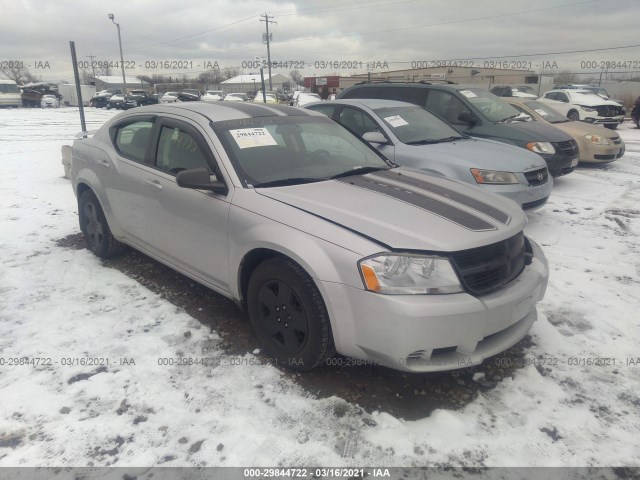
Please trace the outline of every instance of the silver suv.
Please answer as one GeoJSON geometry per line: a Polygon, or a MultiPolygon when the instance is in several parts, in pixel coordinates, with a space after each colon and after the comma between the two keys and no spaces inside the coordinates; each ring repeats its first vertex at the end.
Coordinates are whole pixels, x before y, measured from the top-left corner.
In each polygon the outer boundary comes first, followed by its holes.
{"type": "Polygon", "coordinates": [[[77,197],[80,227],[91,251],[104,258],[120,253],[125,243],[245,306],[260,346],[280,365],[302,371],[321,365],[334,352],[406,371],[429,371],[459,368],[478,363],[520,341],[536,318],[536,303],[544,296],[549,270],[541,248],[522,234],[526,216],[514,202],[453,181],[394,166],[364,142],[322,114],[296,108],[228,103],[197,102],[143,107],[113,117],[92,136],[74,141],[71,173],[73,189],[77,197]]]}

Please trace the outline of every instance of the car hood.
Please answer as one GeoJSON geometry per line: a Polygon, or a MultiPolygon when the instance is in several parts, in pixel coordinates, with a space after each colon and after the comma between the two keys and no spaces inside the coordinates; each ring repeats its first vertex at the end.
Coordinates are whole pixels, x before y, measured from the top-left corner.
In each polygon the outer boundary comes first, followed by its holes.
{"type": "Polygon", "coordinates": [[[522,172],[533,169],[546,167],[546,162],[539,155],[521,148],[490,140],[471,138],[457,141],[423,145],[408,145],[401,143],[395,145],[395,161],[402,164],[405,158],[409,157],[413,160],[411,166],[417,168],[423,168],[429,165],[430,161],[467,167],[505,171],[522,172]]]}
{"type": "Polygon", "coordinates": [[[578,121],[571,121],[557,124],[554,124],[554,126],[575,137],[581,137],[585,135],[600,135],[610,139],[619,137],[619,135],[614,131],[599,125],[590,124],[586,122],[578,121]]]}
{"type": "Polygon", "coordinates": [[[570,136],[564,132],[553,126],[548,124],[543,124],[539,122],[524,122],[519,121],[515,122],[500,124],[496,124],[509,129],[513,135],[503,137],[507,139],[511,139],[515,137],[524,142],[540,141],[553,142],[562,142],[571,140],[570,136]]]}
{"type": "MultiPolygon", "coordinates": [[[[462,250],[501,241],[514,235],[523,229],[526,218],[520,207],[509,199],[485,193],[465,184],[425,174],[410,169],[399,168],[365,175],[356,175],[339,179],[308,184],[283,187],[255,189],[258,194],[306,212],[375,242],[388,249],[395,250],[422,250],[446,252],[462,250]]],[[[293,225],[297,229],[305,230],[305,225],[293,225]]],[[[281,221],[289,222],[285,214],[281,221]]]]}

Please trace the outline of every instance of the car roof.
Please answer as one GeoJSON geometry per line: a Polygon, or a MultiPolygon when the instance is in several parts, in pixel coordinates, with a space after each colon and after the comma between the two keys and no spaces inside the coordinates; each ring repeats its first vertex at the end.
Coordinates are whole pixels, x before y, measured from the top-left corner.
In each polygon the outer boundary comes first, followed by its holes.
{"type": "Polygon", "coordinates": [[[185,102],[171,105],[163,104],[134,108],[135,114],[144,113],[155,114],[170,113],[177,114],[195,119],[201,115],[211,121],[219,121],[240,119],[261,117],[284,116],[312,116],[325,117],[321,113],[288,106],[244,103],[224,102],[213,103],[201,102],[185,102]]]}
{"type": "Polygon", "coordinates": [[[357,88],[371,88],[375,87],[392,88],[397,87],[423,89],[421,88],[433,89],[452,90],[456,91],[474,89],[479,89],[484,90],[480,84],[468,84],[446,83],[432,83],[425,81],[423,82],[380,82],[368,83],[364,82],[348,87],[345,91],[357,88]]]}
{"type": "Polygon", "coordinates": [[[373,99],[363,98],[365,99],[356,98],[358,99],[340,99],[314,103],[313,105],[341,105],[364,106],[373,109],[399,107],[418,107],[414,104],[395,100],[373,99]]]}

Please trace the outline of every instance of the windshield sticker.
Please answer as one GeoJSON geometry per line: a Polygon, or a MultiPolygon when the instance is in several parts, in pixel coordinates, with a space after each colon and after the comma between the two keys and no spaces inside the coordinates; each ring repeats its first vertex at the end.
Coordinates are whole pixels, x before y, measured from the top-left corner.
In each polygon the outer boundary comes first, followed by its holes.
{"type": "Polygon", "coordinates": [[[229,131],[240,149],[274,145],[278,144],[266,128],[246,128],[244,129],[238,129],[229,131]]]}
{"type": "Polygon", "coordinates": [[[541,109],[534,109],[536,112],[542,116],[548,116],[549,114],[549,113],[541,109]]]}
{"type": "Polygon", "coordinates": [[[399,115],[395,115],[388,117],[384,117],[384,119],[387,123],[393,127],[397,128],[398,127],[409,125],[410,124],[399,115]]]}
{"type": "Polygon", "coordinates": [[[460,93],[463,95],[468,98],[472,98],[477,97],[477,95],[471,91],[469,90],[460,90],[460,93]]]}

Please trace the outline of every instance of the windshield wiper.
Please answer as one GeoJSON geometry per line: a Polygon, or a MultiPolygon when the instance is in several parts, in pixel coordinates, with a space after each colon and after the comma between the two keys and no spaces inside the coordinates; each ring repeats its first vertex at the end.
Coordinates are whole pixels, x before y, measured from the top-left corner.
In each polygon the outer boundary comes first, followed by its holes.
{"type": "Polygon", "coordinates": [[[470,138],[467,136],[452,136],[436,139],[430,139],[418,140],[405,143],[408,145],[420,145],[433,144],[449,142],[457,140],[465,139],[470,138]]]}
{"type": "Polygon", "coordinates": [[[330,177],[330,179],[335,179],[355,175],[362,175],[373,172],[383,170],[387,170],[388,168],[381,167],[363,166],[359,166],[347,171],[339,173],[330,177]]]}
{"type": "Polygon", "coordinates": [[[510,120],[517,121],[522,121],[526,122],[528,118],[531,118],[527,115],[522,113],[518,113],[518,114],[507,117],[499,121],[498,123],[504,123],[510,120]]]}
{"type": "Polygon", "coordinates": [[[439,143],[443,140],[439,139],[421,139],[423,140],[418,140],[407,142],[404,143],[407,145],[419,145],[434,144],[439,143]]]}
{"type": "Polygon", "coordinates": [[[266,182],[258,183],[253,185],[254,188],[259,188],[272,187],[292,185],[310,183],[317,182],[325,180],[321,178],[299,177],[292,177],[294,178],[289,178],[274,180],[266,182]]]}

